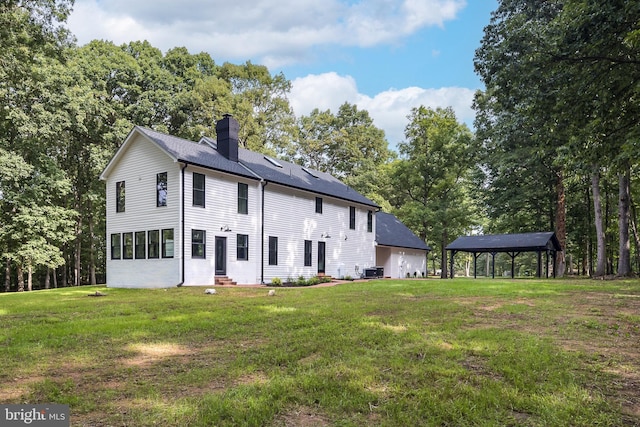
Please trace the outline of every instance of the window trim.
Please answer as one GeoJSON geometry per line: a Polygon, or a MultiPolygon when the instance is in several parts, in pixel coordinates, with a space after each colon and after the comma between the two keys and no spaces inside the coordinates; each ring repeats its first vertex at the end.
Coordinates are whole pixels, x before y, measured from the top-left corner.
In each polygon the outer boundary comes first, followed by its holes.
{"type": "Polygon", "coordinates": [[[111,259],[114,260],[118,260],[122,259],[122,238],[121,233],[112,233],[111,236],[110,240],[111,250],[111,259]],[[114,237],[117,237],[117,246],[114,246],[114,237]],[[115,249],[117,249],[117,255],[116,257],[116,253],[115,249]]]}
{"type": "Polygon", "coordinates": [[[312,255],[313,249],[313,242],[310,240],[304,240],[304,267],[308,267],[312,266],[313,254],[312,255]]]}
{"type": "Polygon", "coordinates": [[[278,264],[278,237],[276,236],[269,236],[268,241],[268,264],[277,266],[278,264]]]}
{"type": "Polygon", "coordinates": [[[316,196],[315,201],[316,199],[315,212],[319,214],[323,214],[323,198],[321,197],[317,197],[316,196]]]}
{"type": "Polygon", "coordinates": [[[174,258],[175,247],[174,228],[168,229],[161,229],[161,258],[174,258]],[[171,232],[171,240],[170,238],[171,245],[170,249],[172,254],[168,255],[168,245],[169,239],[166,239],[165,232],[171,232]]]}
{"type": "Polygon", "coordinates": [[[191,232],[191,258],[196,259],[206,259],[206,230],[192,229],[191,232]],[[202,233],[202,237],[201,240],[197,240],[193,237],[198,233],[202,233]],[[195,255],[201,251],[197,249],[201,247],[201,250],[202,255],[195,255]]]}
{"type": "Polygon", "coordinates": [[[147,233],[147,255],[148,259],[160,259],[160,230],[149,230],[147,233]],[[152,232],[155,237],[155,243],[152,239],[152,232]]]}
{"type": "Polygon", "coordinates": [[[134,241],[133,232],[125,232],[127,233],[123,233],[123,243],[122,248],[123,246],[122,255],[123,259],[129,260],[134,258],[134,241]],[[130,244],[127,244],[127,240],[129,240],[130,244]]]}
{"type": "Polygon", "coordinates": [[[116,213],[125,212],[126,202],[126,191],[125,180],[116,182],[116,197],[115,201],[116,207],[116,213]]]}
{"type": "Polygon", "coordinates": [[[146,259],[146,231],[137,231],[134,235],[134,259],[146,259]],[[138,240],[142,237],[142,241],[138,240]]]}
{"type": "Polygon", "coordinates": [[[236,257],[238,261],[249,261],[249,236],[245,234],[236,234],[236,257]],[[244,254],[240,253],[244,250],[244,254]],[[242,246],[241,243],[246,243],[242,246]]]}
{"type": "Polygon", "coordinates": [[[367,232],[371,233],[372,231],[373,233],[373,212],[372,210],[368,210],[367,213],[367,232]]]}
{"type": "Polygon", "coordinates": [[[195,206],[204,208],[206,204],[206,178],[205,174],[203,174],[196,172],[192,172],[192,205],[195,206]],[[202,177],[202,188],[196,188],[196,176],[202,177]],[[197,198],[196,194],[201,196],[201,203],[197,203],[197,198]]]}
{"type": "Polygon", "coordinates": [[[156,197],[157,207],[167,207],[167,198],[168,194],[167,190],[168,186],[168,176],[167,172],[160,172],[162,173],[157,173],[156,178],[156,197]],[[163,183],[161,179],[162,175],[165,178],[163,183]],[[162,191],[164,191],[164,195],[162,195],[162,191]]]}
{"type": "Polygon", "coordinates": [[[248,184],[238,182],[238,195],[237,199],[238,205],[238,214],[248,214],[248,184]]]}

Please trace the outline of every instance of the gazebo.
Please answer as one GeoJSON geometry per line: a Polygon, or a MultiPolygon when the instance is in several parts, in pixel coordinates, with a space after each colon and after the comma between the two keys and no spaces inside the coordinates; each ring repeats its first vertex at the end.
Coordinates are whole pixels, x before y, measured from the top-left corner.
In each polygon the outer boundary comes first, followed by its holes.
{"type": "Polygon", "coordinates": [[[492,278],[495,277],[495,255],[499,253],[507,253],[511,258],[511,277],[514,277],[515,269],[515,259],[521,252],[537,252],[537,277],[541,277],[542,263],[542,252],[546,254],[546,277],[549,278],[549,255],[553,255],[553,277],[556,273],[555,253],[563,250],[554,232],[536,232],[531,233],[465,236],[459,237],[444,249],[450,251],[450,277],[454,277],[454,258],[457,252],[465,252],[472,253],[474,257],[474,278],[476,278],[477,259],[481,254],[488,253],[492,255],[492,278]]]}

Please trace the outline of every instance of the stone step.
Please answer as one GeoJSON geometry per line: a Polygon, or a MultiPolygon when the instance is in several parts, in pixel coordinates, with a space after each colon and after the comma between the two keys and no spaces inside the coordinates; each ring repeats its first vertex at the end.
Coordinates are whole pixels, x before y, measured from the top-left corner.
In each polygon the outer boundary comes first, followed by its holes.
{"type": "Polygon", "coordinates": [[[231,279],[226,276],[216,276],[215,279],[215,285],[222,285],[220,286],[229,285],[237,285],[237,282],[235,282],[231,279]]]}

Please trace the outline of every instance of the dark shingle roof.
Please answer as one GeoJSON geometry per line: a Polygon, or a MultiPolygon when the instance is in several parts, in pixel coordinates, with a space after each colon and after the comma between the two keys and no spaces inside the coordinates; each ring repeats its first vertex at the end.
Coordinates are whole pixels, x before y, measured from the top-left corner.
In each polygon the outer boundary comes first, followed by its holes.
{"type": "Polygon", "coordinates": [[[532,233],[489,235],[465,236],[460,237],[446,247],[446,250],[452,250],[470,252],[510,252],[555,250],[558,251],[562,250],[555,233],[551,232],[536,232],[532,233]]]}
{"type": "Polygon", "coordinates": [[[239,149],[239,161],[265,180],[289,187],[305,190],[367,205],[378,208],[377,204],[346,185],[328,173],[318,171],[304,168],[299,165],[291,163],[278,159],[276,161],[281,167],[276,166],[262,154],[243,149],[239,149]]]}
{"type": "Polygon", "coordinates": [[[140,127],[135,128],[152,140],[176,160],[203,167],[255,179],[262,179],[285,186],[308,191],[370,206],[377,208],[377,204],[354,190],[329,174],[308,169],[312,174],[308,173],[299,165],[283,161],[278,159],[277,162],[281,167],[276,166],[273,162],[269,161],[265,155],[240,148],[238,154],[239,162],[230,161],[208,144],[201,144],[140,127]]]}
{"type": "Polygon", "coordinates": [[[232,174],[255,179],[260,179],[253,174],[241,165],[235,162],[229,160],[206,144],[199,144],[188,140],[165,134],[147,128],[139,127],[135,128],[156,143],[159,147],[167,152],[172,157],[179,161],[211,169],[227,172],[232,174]]]}
{"type": "Polygon", "coordinates": [[[392,214],[381,212],[376,212],[376,241],[379,245],[426,250],[428,251],[432,249],[392,214]]]}

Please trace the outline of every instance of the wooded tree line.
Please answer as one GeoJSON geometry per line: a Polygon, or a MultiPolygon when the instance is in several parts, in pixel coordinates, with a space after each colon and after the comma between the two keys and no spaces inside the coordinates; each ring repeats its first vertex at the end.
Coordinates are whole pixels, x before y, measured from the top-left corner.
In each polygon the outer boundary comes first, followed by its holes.
{"type": "MultiPolygon", "coordinates": [[[[477,138],[482,142],[482,170],[486,191],[482,192],[490,229],[497,231],[537,229],[554,229],[566,252],[578,258],[580,272],[600,276],[607,274],[630,275],[632,271],[632,252],[635,252],[635,270],[640,264],[640,240],[638,235],[636,203],[639,159],[640,103],[640,3],[621,0],[598,2],[587,0],[555,0],[540,2],[525,0],[502,0],[494,13],[476,53],[475,65],[487,88],[475,98],[477,138]]],[[[562,275],[565,263],[564,254],[559,254],[558,266],[562,275]]]]}
{"type": "Polygon", "coordinates": [[[367,112],[345,102],[337,112],[315,110],[296,119],[287,98],[291,83],[281,74],[272,75],[266,67],[254,64],[217,64],[208,53],[192,54],[180,46],[163,53],[149,43],[136,41],[120,46],[97,40],[79,47],[64,26],[73,0],[9,0],[0,4],[0,251],[5,270],[3,291],[103,282],[106,251],[105,220],[105,187],[97,177],[135,124],[193,140],[215,135],[215,123],[224,113],[232,113],[241,124],[240,139],[244,147],[329,172],[392,212],[434,248],[432,256],[442,267],[446,266],[446,245],[458,236],[481,228],[485,233],[555,230],[587,274],[631,273],[630,253],[639,254],[635,202],[638,163],[637,120],[637,54],[640,43],[638,6],[622,3],[603,12],[586,1],[550,2],[502,1],[486,31],[476,56],[476,67],[488,89],[475,97],[477,135],[457,121],[452,109],[414,108],[408,118],[404,140],[393,152],[367,112]],[[590,269],[595,246],[599,268],[590,269]],[[633,231],[624,239],[625,219],[633,231]],[[629,247],[630,234],[636,246],[629,247]]]}

